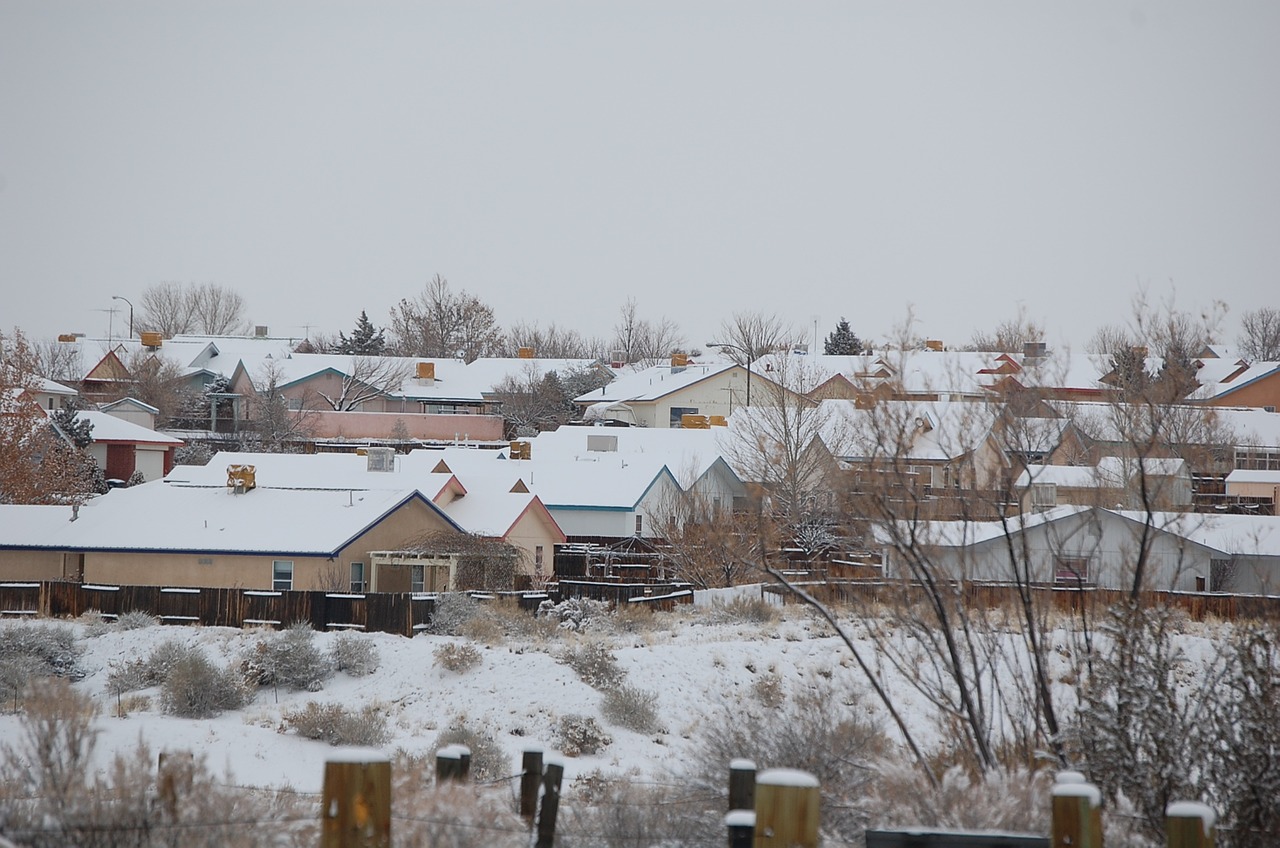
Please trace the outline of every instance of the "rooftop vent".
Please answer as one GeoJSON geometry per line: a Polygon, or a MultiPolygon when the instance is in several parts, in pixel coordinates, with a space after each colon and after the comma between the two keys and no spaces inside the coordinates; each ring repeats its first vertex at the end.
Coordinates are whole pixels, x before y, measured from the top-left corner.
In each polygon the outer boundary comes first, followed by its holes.
{"type": "Polygon", "coordinates": [[[434,381],[435,375],[434,362],[421,361],[416,364],[416,375],[419,380],[428,381],[434,381]]]}
{"type": "Polygon", "coordinates": [[[244,494],[256,487],[256,466],[234,464],[227,467],[227,485],[233,494],[244,494]]]}
{"type": "Polygon", "coordinates": [[[929,339],[925,341],[925,346],[927,350],[939,352],[944,351],[944,344],[942,340],[938,339],[929,339]]]}
{"type": "Polygon", "coordinates": [[[367,463],[367,472],[394,472],[395,449],[388,447],[370,447],[366,449],[367,463]]]}
{"type": "Polygon", "coordinates": [[[535,358],[535,348],[527,346],[518,348],[518,358],[523,359],[531,359],[535,358]]]}
{"type": "Polygon", "coordinates": [[[153,351],[159,348],[163,342],[163,334],[158,332],[141,332],[140,337],[141,345],[153,351]]]}
{"type": "Polygon", "coordinates": [[[258,338],[266,338],[268,335],[268,325],[256,325],[254,329],[254,336],[258,338]]]}
{"type": "Polygon", "coordinates": [[[527,460],[531,459],[531,444],[527,441],[510,441],[510,459],[515,460],[527,460]]]}

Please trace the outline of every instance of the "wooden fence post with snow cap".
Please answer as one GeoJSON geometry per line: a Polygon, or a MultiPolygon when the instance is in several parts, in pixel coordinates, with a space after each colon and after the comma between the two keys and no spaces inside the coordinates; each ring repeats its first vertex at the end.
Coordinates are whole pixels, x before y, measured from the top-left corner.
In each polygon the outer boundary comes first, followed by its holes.
{"type": "Polygon", "coordinates": [[[728,810],[753,810],[755,805],[756,764],[748,759],[735,759],[730,762],[728,810]]]}
{"type": "Polygon", "coordinates": [[[436,757],[436,782],[439,786],[446,781],[460,780],[461,766],[461,746],[451,744],[438,749],[436,757]]]}
{"type": "Polygon", "coordinates": [[[820,807],[820,784],[815,776],[807,772],[791,769],[768,769],[757,774],[755,794],[755,848],[817,848],[820,807]]]}
{"type": "Polygon", "coordinates": [[[1101,809],[1101,794],[1097,787],[1087,782],[1083,774],[1075,771],[1064,771],[1058,773],[1051,791],[1052,801],[1052,825],[1051,848],[1102,848],[1101,809]]]}
{"type": "Polygon", "coordinates": [[[729,848],[753,848],[755,827],[755,811],[739,809],[728,812],[724,818],[724,823],[727,827],[729,848]]]}
{"type": "Polygon", "coordinates": [[[352,749],[346,752],[332,754],[326,762],[321,815],[321,848],[391,848],[390,810],[391,792],[391,764],[383,753],[367,749],[352,749]]]}
{"type": "Polygon", "coordinates": [[[539,748],[529,748],[523,752],[521,781],[520,786],[520,815],[532,825],[536,814],[539,787],[542,779],[543,763],[543,751],[539,748]]]}
{"type": "Polygon", "coordinates": [[[535,848],[553,848],[555,840],[555,829],[564,767],[562,761],[555,757],[547,757],[545,771],[542,782],[543,790],[541,809],[537,823],[535,848]]]}
{"type": "Polygon", "coordinates": [[[1182,801],[1170,803],[1166,808],[1166,831],[1168,848],[1214,848],[1216,813],[1210,806],[1198,802],[1182,801]]]}

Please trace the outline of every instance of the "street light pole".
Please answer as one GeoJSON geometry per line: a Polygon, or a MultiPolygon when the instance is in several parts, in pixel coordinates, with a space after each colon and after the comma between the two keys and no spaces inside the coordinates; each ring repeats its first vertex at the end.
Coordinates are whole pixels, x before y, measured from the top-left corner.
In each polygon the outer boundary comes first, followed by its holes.
{"type": "Polygon", "coordinates": [[[131,340],[133,337],[133,327],[134,307],[130,300],[122,296],[112,296],[112,300],[120,300],[128,304],[130,310],[129,325],[129,336],[131,340]]]}
{"type": "Polygon", "coordinates": [[[740,352],[744,357],[747,374],[746,395],[746,406],[750,407],[751,379],[751,369],[752,351],[740,345],[733,343],[708,342],[706,347],[712,347],[721,349],[726,348],[732,349],[740,352]]]}

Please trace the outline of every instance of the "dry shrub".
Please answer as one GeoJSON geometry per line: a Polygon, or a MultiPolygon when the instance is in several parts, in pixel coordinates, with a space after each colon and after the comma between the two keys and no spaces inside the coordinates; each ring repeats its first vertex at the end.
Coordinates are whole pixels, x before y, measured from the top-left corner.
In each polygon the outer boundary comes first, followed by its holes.
{"type": "Polygon", "coordinates": [[[752,693],[761,706],[771,709],[779,707],[787,699],[782,679],[779,675],[772,673],[764,673],[752,683],[752,693]]]}
{"type": "Polygon", "coordinates": [[[127,718],[130,713],[150,710],[152,705],[152,699],[145,695],[131,694],[124,697],[118,697],[112,714],[119,718],[127,718]]]}
{"type": "Polygon", "coordinates": [[[717,803],[709,803],[705,792],[680,787],[657,785],[638,780],[636,775],[608,776],[596,770],[574,780],[565,794],[557,829],[557,839],[566,845],[645,846],[713,845],[724,844],[723,812],[717,803]]]}
{"type": "Polygon", "coordinates": [[[427,632],[439,635],[461,636],[462,627],[481,611],[481,604],[468,594],[460,592],[441,593],[436,600],[431,618],[427,628],[427,632]]]}
{"type": "Polygon", "coordinates": [[[643,604],[619,604],[610,619],[610,623],[614,631],[620,634],[640,634],[653,632],[660,624],[658,616],[651,607],[643,604]]]}
{"type": "Polygon", "coordinates": [[[503,642],[506,634],[503,622],[486,607],[482,607],[475,615],[458,628],[459,635],[470,640],[488,645],[498,645],[503,642]]]}
{"type": "Polygon", "coordinates": [[[566,756],[575,757],[583,754],[592,755],[612,743],[612,739],[593,717],[577,714],[565,714],[559,721],[556,728],[557,744],[566,756]]]}
{"type": "Polygon", "coordinates": [[[625,672],[619,666],[616,658],[601,642],[590,642],[565,650],[561,660],[576,672],[582,680],[594,688],[605,690],[619,686],[625,678],[625,672]]]}
{"type": "Polygon", "coordinates": [[[36,675],[62,677],[72,680],[81,680],[86,674],[80,664],[84,649],[78,642],[74,631],[70,626],[56,624],[20,622],[0,625],[0,663],[11,663],[29,666],[36,675]]]}
{"type": "Polygon", "coordinates": [[[376,671],[380,663],[377,648],[367,636],[344,632],[337,635],[330,650],[330,662],[335,671],[344,672],[354,677],[366,676],[376,671]]]}
{"type": "Polygon", "coordinates": [[[358,711],[352,710],[338,703],[322,704],[311,700],[302,709],[287,711],[283,717],[284,726],[305,738],[327,742],[332,745],[375,747],[385,744],[389,738],[386,715],[377,704],[368,704],[358,711]]]}
{"type": "Polygon", "coordinates": [[[434,763],[427,758],[411,756],[400,752],[392,763],[392,806],[394,811],[413,811],[407,815],[393,820],[394,844],[399,848],[524,848],[529,844],[528,825],[513,811],[510,796],[505,787],[486,788],[450,782],[437,786],[427,777],[434,774],[434,763]]]}
{"type": "Polygon", "coordinates": [[[319,691],[334,671],[330,659],[315,646],[315,633],[306,622],[298,622],[281,631],[266,634],[248,651],[244,664],[246,678],[254,680],[260,685],[284,686],[293,690],[319,691]]]}
{"type": "Polygon", "coordinates": [[[144,611],[133,610],[122,614],[117,621],[118,628],[124,631],[149,628],[160,625],[160,621],[156,616],[144,611]]]}
{"type": "Polygon", "coordinates": [[[976,776],[956,765],[942,773],[937,789],[933,788],[918,767],[904,762],[884,765],[870,785],[863,804],[871,816],[870,826],[885,829],[913,827],[1048,834],[1052,776],[1046,771],[1033,772],[1023,767],[995,769],[976,776]]]}
{"type": "Polygon", "coordinates": [[[156,645],[145,659],[131,660],[110,664],[106,687],[108,691],[117,694],[153,687],[163,684],[168,677],[171,669],[180,662],[187,660],[199,650],[174,639],[169,639],[156,645]]]}
{"type": "Polygon", "coordinates": [[[474,780],[482,781],[506,776],[509,766],[505,752],[495,739],[495,735],[490,727],[483,723],[476,725],[470,724],[464,715],[454,719],[448,727],[438,735],[434,746],[436,750],[448,745],[461,744],[469,748],[471,753],[471,773],[474,780]]]}
{"type": "Polygon", "coordinates": [[[884,731],[871,717],[861,689],[835,689],[830,682],[825,681],[794,694],[777,708],[767,708],[745,701],[725,702],[720,720],[704,722],[705,731],[697,743],[693,777],[709,791],[725,793],[724,778],[729,763],[738,757],[753,760],[758,768],[793,768],[812,773],[821,782],[824,834],[838,844],[860,842],[868,813],[860,801],[872,776],[873,764],[884,755],[884,731]]]}
{"type": "Polygon", "coordinates": [[[155,755],[142,744],[131,754],[118,754],[103,770],[92,767],[94,741],[92,701],[62,681],[40,681],[33,689],[19,735],[0,745],[0,807],[4,812],[4,835],[16,844],[44,848],[75,846],[149,848],[225,848],[290,848],[314,845],[318,839],[313,800],[291,793],[257,792],[250,795],[224,785],[225,778],[214,779],[201,758],[178,756],[168,758],[157,779],[155,755]],[[269,821],[273,827],[262,827],[257,823],[269,821]]]}
{"type": "Polygon", "coordinates": [[[651,734],[659,731],[660,723],[657,708],[657,693],[626,685],[622,685],[606,692],[602,707],[602,713],[605,719],[612,724],[638,733],[651,734]]]}
{"type": "Polygon", "coordinates": [[[459,673],[464,673],[472,669],[482,661],[482,653],[472,645],[463,643],[448,643],[437,648],[433,655],[437,664],[452,672],[459,673]]]}
{"type": "Polygon", "coordinates": [[[607,623],[609,619],[610,607],[608,602],[579,597],[572,597],[555,604],[545,600],[538,609],[538,616],[557,622],[560,628],[577,632],[595,629],[607,623]]]}
{"type": "Polygon", "coordinates": [[[244,680],[234,668],[217,668],[200,649],[194,649],[171,666],[164,681],[161,692],[162,703],[166,712],[185,718],[205,718],[215,716],[226,710],[234,710],[243,707],[253,695],[244,680]]]}
{"type": "Polygon", "coordinates": [[[737,624],[769,624],[779,620],[781,615],[776,606],[758,597],[741,595],[737,595],[727,601],[715,601],[707,611],[712,623],[737,624]]]}

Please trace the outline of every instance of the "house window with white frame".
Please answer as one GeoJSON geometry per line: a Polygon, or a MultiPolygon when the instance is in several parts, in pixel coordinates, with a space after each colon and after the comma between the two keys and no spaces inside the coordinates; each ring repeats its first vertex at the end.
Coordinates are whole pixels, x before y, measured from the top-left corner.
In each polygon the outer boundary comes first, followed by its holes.
{"type": "Polygon", "coordinates": [[[635,517],[635,535],[640,536],[643,531],[643,515],[638,513],[635,517]]]}
{"type": "Polygon", "coordinates": [[[1080,586],[1089,582],[1089,564],[1087,559],[1082,558],[1058,557],[1055,562],[1054,582],[1059,585],[1070,586],[1080,586]]]}
{"type": "Polygon", "coordinates": [[[362,593],[366,591],[365,574],[365,563],[356,561],[351,563],[350,570],[350,592],[354,594],[362,593]]]}
{"type": "Polygon", "coordinates": [[[279,560],[275,560],[273,563],[272,573],[273,591],[291,591],[293,587],[293,583],[294,565],[293,561],[279,560]]]}

